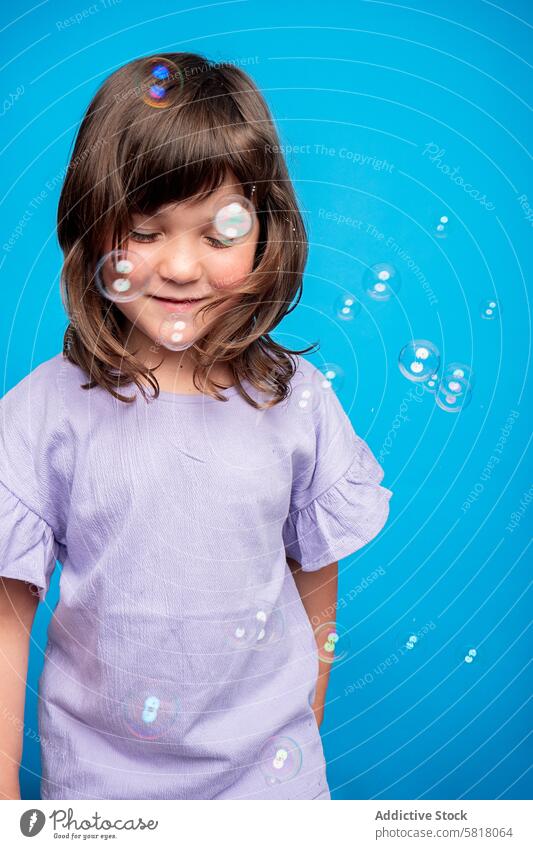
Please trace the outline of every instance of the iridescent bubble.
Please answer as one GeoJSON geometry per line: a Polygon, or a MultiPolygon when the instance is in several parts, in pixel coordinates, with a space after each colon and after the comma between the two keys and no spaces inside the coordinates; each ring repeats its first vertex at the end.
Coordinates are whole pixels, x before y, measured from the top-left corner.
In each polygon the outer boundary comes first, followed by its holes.
{"type": "Polygon", "coordinates": [[[447,237],[449,229],[449,217],[446,215],[441,215],[435,227],[434,233],[436,237],[442,239],[447,237]]]}
{"type": "Polygon", "coordinates": [[[396,295],[400,289],[401,281],[399,273],[394,266],[386,262],[382,262],[374,265],[366,269],[363,276],[362,285],[365,292],[369,297],[376,301],[386,301],[390,299],[393,294],[396,295]]]}
{"type": "Polygon", "coordinates": [[[280,641],[284,634],[284,619],[280,609],[265,601],[258,600],[250,607],[224,622],[225,639],[233,646],[237,648],[252,648],[261,650],[280,641]]]}
{"type": "Polygon", "coordinates": [[[458,362],[455,362],[445,366],[443,373],[443,380],[456,381],[462,381],[467,384],[472,389],[475,382],[475,377],[472,369],[466,364],[458,362]]]}
{"type": "Polygon", "coordinates": [[[323,390],[316,379],[312,382],[302,382],[295,386],[291,393],[291,397],[294,399],[297,409],[303,413],[309,413],[318,408],[322,400],[323,390]]]}
{"type": "Polygon", "coordinates": [[[452,363],[444,369],[441,381],[435,396],[435,401],[439,407],[447,412],[458,413],[470,403],[472,395],[472,390],[474,382],[474,375],[469,366],[461,363],[452,363]]]}
{"type": "Polygon", "coordinates": [[[337,662],[346,658],[350,650],[350,639],[349,634],[344,627],[334,622],[328,622],[320,624],[315,630],[314,633],[318,648],[318,655],[320,660],[327,663],[337,662]]]}
{"type": "Polygon", "coordinates": [[[265,602],[257,602],[257,608],[254,615],[256,626],[256,637],[253,646],[256,649],[263,649],[272,645],[280,641],[284,633],[284,619],[281,610],[265,602]]]}
{"type": "Polygon", "coordinates": [[[493,298],[488,299],[484,300],[480,303],[480,313],[482,318],[486,320],[494,320],[500,317],[501,312],[501,308],[499,302],[493,298]]]}
{"type": "Polygon", "coordinates": [[[183,73],[173,61],[163,57],[151,57],[141,61],[137,71],[138,79],[138,88],[141,92],[143,102],[154,108],[168,108],[175,100],[175,94],[180,91],[183,85],[183,73]]]}
{"type": "Polygon", "coordinates": [[[446,412],[457,413],[468,406],[471,400],[472,393],[471,389],[460,384],[461,391],[447,391],[441,384],[435,396],[435,401],[438,406],[446,412]]]}
{"type": "Polygon", "coordinates": [[[192,332],[194,324],[193,316],[189,313],[177,313],[172,313],[160,323],[157,343],[172,351],[180,351],[185,350],[191,346],[194,342],[194,336],[192,332]]]}
{"type": "Polygon", "coordinates": [[[464,658],[464,661],[469,664],[473,662],[474,658],[476,658],[477,654],[477,650],[475,649],[469,649],[467,653],[464,658]]]}
{"type": "Polygon", "coordinates": [[[222,199],[215,208],[213,225],[218,234],[229,244],[241,243],[247,238],[253,228],[255,212],[252,202],[240,195],[230,195],[222,199]]]}
{"type": "Polygon", "coordinates": [[[345,292],[338,296],[335,303],[335,311],[336,317],[345,321],[352,321],[361,310],[361,304],[353,294],[348,292],[345,292]]]}
{"type": "Polygon", "coordinates": [[[234,647],[248,649],[252,647],[256,642],[259,630],[259,624],[254,611],[250,609],[248,609],[238,614],[234,617],[230,617],[224,624],[225,639],[234,647]]]}
{"type": "Polygon", "coordinates": [[[398,363],[401,372],[408,379],[414,382],[424,382],[437,372],[440,364],[440,354],[436,346],[431,342],[427,340],[412,340],[404,346],[400,352],[398,363]]]}
{"type": "Polygon", "coordinates": [[[108,299],[118,303],[131,301],[140,297],[148,290],[151,276],[151,270],[142,257],[129,250],[117,250],[105,254],[96,264],[94,280],[99,292],[108,299]]]}
{"type": "Polygon", "coordinates": [[[408,639],[406,645],[407,649],[412,649],[418,641],[418,637],[415,635],[411,635],[408,639]]]}
{"type": "Polygon", "coordinates": [[[124,702],[124,716],[126,727],[136,737],[147,739],[158,739],[168,731],[176,720],[180,707],[180,702],[175,691],[169,685],[158,682],[142,681],[126,695],[124,702]]]}
{"type": "Polygon", "coordinates": [[[301,749],[296,741],[286,736],[273,736],[267,740],[261,750],[259,757],[259,765],[266,782],[270,786],[279,784],[292,779],[297,775],[301,767],[303,758],[301,749]]]}
{"type": "Polygon", "coordinates": [[[341,366],[335,363],[330,362],[319,366],[317,372],[314,377],[323,391],[328,391],[332,390],[337,393],[341,389],[344,382],[344,372],[341,366]]]}

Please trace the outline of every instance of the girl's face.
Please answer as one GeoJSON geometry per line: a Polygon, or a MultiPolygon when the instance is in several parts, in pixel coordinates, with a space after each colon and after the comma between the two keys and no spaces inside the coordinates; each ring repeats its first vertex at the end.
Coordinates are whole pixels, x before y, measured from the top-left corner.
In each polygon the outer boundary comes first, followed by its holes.
{"type": "MultiPolygon", "coordinates": [[[[158,340],[160,327],[176,310],[163,299],[202,299],[183,314],[187,322],[184,343],[191,343],[201,336],[203,331],[233,305],[233,299],[227,300],[208,315],[196,316],[199,310],[216,291],[229,290],[237,283],[244,281],[253,268],[259,230],[257,215],[252,215],[253,227],[242,241],[228,245],[228,240],[215,229],[214,215],[233,195],[243,196],[242,187],[228,175],[223,184],[211,196],[163,206],[149,216],[133,215],[130,235],[122,250],[135,253],[142,261],[144,283],[143,294],[133,300],[115,304],[137,330],[134,335],[138,339],[138,330],[152,341],[158,340]]],[[[134,285],[139,285],[135,267],[129,278],[134,285]]],[[[106,254],[112,249],[109,235],[104,248],[106,254]]]]}

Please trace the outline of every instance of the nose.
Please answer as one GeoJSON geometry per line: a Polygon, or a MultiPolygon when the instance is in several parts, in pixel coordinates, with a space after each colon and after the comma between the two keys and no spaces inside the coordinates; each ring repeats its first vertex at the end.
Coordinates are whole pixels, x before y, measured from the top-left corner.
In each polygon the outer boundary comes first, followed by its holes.
{"type": "Polygon", "coordinates": [[[184,284],[194,282],[201,278],[203,269],[198,252],[194,248],[190,240],[185,237],[181,239],[173,238],[160,248],[157,254],[155,270],[161,278],[180,284],[184,284]]]}

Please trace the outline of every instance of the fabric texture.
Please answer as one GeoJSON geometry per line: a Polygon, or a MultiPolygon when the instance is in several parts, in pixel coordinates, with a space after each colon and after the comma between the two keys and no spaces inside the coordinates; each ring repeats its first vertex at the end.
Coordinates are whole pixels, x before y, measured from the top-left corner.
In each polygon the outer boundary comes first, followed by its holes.
{"type": "MultiPolygon", "coordinates": [[[[265,412],[254,409],[231,387],[224,402],[206,396],[163,393],[147,402],[134,385],[122,393],[136,396],[132,405],[121,402],[99,387],[84,391],[85,373],[59,354],[34,369],[0,400],[0,574],[34,583],[44,601],[56,560],[61,563],[60,598],[51,620],[39,693],[43,799],[329,799],[322,743],[311,706],[319,667],[316,640],[286,559],[296,559],[304,570],[315,570],[351,554],[374,538],[387,521],[391,491],[380,485],[384,474],[366,443],[356,433],[332,389],[322,389],[323,374],[300,356],[288,399],[265,412]]],[[[248,392],[261,400],[256,390],[247,383],[248,392]]]]}

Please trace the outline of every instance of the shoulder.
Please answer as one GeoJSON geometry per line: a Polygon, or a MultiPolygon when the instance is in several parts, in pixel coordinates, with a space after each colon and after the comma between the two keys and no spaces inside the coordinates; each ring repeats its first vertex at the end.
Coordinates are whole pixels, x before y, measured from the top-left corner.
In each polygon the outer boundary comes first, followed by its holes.
{"type": "Polygon", "coordinates": [[[294,355],[296,363],[296,370],[291,382],[294,384],[302,383],[301,382],[318,380],[320,378],[321,374],[320,370],[312,363],[307,359],[300,355],[294,355]]]}
{"type": "Polygon", "coordinates": [[[334,427],[345,423],[347,415],[328,377],[327,372],[323,371],[308,360],[298,354],[297,359],[297,368],[291,383],[291,402],[294,408],[300,411],[307,419],[312,420],[316,429],[323,427],[330,421],[334,427]]]}
{"type": "Polygon", "coordinates": [[[21,501],[55,529],[63,527],[58,517],[59,493],[67,490],[72,463],[72,442],[69,431],[65,427],[65,406],[62,399],[60,385],[62,361],[62,353],[40,364],[5,393],[0,400],[0,481],[21,501]]]}
{"type": "Polygon", "coordinates": [[[62,354],[58,354],[35,367],[32,371],[18,381],[10,388],[4,391],[0,401],[0,420],[5,422],[6,418],[14,417],[20,422],[25,420],[29,423],[33,423],[36,427],[43,425],[43,416],[60,403],[60,389],[59,382],[62,354]]]}

